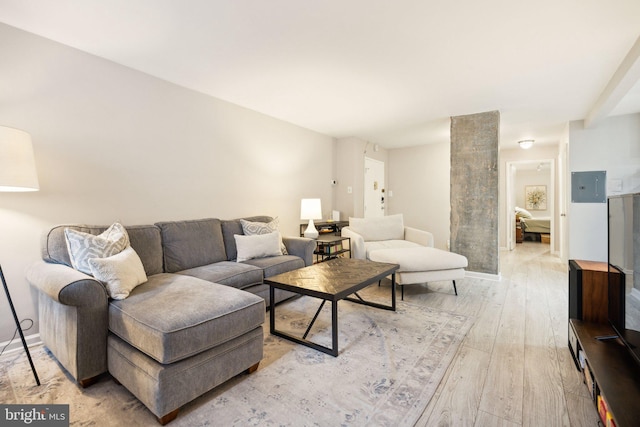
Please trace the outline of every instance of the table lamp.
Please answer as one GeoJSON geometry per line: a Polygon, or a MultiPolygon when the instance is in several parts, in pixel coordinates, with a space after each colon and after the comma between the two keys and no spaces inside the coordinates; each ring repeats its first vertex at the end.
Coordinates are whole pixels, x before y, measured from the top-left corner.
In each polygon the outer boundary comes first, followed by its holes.
{"type": "Polygon", "coordinates": [[[319,233],[315,227],[313,220],[316,219],[322,219],[321,199],[301,199],[301,220],[308,220],[308,226],[304,233],[304,237],[310,238],[314,239],[318,237],[319,233]]]}
{"type": "MultiPolygon", "coordinates": [[[[0,126],[0,192],[12,192],[37,191],[39,187],[30,135],[21,130],[0,126]]],[[[37,384],[40,384],[19,320],[14,307],[4,275],[0,265],[0,276],[21,340],[37,384]]]]}

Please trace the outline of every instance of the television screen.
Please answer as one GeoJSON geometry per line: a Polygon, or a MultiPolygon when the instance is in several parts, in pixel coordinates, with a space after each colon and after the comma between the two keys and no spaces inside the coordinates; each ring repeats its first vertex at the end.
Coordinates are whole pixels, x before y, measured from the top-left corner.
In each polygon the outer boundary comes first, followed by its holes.
{"type": "Polygon", "coordinates": [[[609,277],[609,321],[640,363],[640,193],[608,197],[608,260],[610,268],[609,277]]]}

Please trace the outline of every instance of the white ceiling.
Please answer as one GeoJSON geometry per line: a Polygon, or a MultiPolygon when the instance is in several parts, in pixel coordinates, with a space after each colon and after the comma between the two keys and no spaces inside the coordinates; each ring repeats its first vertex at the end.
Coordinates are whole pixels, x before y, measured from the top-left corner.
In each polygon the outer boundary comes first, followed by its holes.
{"type": "MultiPolygon", "coordinates": [[[[388,148],[447,141],[449,137],[449,117],[494,110],[501,112],[501,146],[515,148],[517,140],[534,138],[538,144],[557,143],[567,121],[585,119],[640,34],[640,0],[540,0],[533,2],[506,0],[266,0],[0,0],[0,21],[161,78],[328,135],[339,137],[356,136],[388,148]]],[[[619,100],[604,115],[640,112],[640,84],[619,100]]],[[[626,84],[639,81],[636,72],[626,79],[626,84]]]]}

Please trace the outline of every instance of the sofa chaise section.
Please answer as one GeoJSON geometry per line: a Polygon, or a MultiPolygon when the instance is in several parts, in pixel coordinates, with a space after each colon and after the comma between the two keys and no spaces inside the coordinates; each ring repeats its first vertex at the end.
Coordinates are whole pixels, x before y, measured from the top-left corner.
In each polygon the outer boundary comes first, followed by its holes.
{"type": "Polygon", "coordinates": [[[129,390],[164,423],[171,420],[181,406],[243,371],[255,369],[263,356],[263,334],[261,325],[264,321],[265,305],[263,299],[253,294],[230,287],[190,277],[164,273],[152,276],[144,286],[136,287],[126,299],[110,301],[109,312],[108,366],[109,373],[129,390]]]}

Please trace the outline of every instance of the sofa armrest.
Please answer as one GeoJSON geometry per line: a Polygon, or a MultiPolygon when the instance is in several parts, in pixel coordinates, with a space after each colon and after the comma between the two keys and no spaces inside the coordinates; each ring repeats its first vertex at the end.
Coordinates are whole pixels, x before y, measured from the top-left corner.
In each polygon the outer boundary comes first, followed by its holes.
{"type": "Polygon", "coordinates": [[[434,237],[432,233],[414,228],[404,226],[405,232],[404,234],[405,240],[413,242],[419,244],[423,246],[432,247],[434,246],[434,237]]]}
{"type": "Polygon", "coordinates": [[[33,286],[37,288],[45,295],[55,301],[65,305],[80,307],[93,307],[100,306],[107,307],[108,301],[108,296],[105,288],[102,283],[90,276],[65,265],[59,264],[48,263],[44,261],[38,261],[27,270],[26,279],[33,286]]]}
{"type": "Polygon", "coordinates": [[[291,237],[283,236],[282,239],[287,251],[290,255],[294,255],[299,257],[304,260],[305,266],[310,266],[313,262],[313,254],[316,248],[316,244],[315,240],[307,238],[301,237],[291,237]]]}
{"type": "Polygon", "coordinates": [[[366,259],[366,251],[364,238],[359,234],[353,231],[348,227],[343,227],[341,230],[342,237],[349,237],[350,241],[351,257],[358,259],[366,259]]]}
{"type": "Polygon", "coordinates": [[[106,347],[108,331],[108,296],[104,286],[92,277],[65,265],[38,261],[27,270],[26,279],[38,292],[39,334],[43,343],[73,378],[83,387],[92,383],[97,376],[107,371],[107,351],[106,347]]]}

